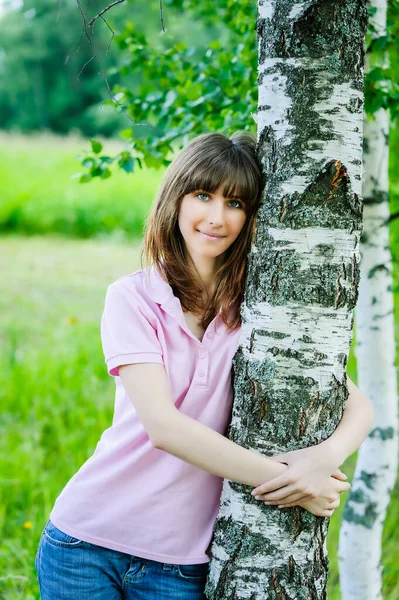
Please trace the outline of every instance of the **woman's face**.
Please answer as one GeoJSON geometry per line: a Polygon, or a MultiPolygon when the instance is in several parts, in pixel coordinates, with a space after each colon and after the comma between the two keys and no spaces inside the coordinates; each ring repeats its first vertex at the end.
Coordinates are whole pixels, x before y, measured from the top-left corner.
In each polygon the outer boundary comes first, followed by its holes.
{"type": "Polygon", "coordinates": [[[178,216],[178,223],[188,251],[193,260],[215,259],[222,256],[240,234],[246,220],[246,214],[243,201],[238,198],[225,198],[222,193],[222,186],[211,194],[205,190],[197,190],[184,196],[182,200],[178,216]]]}

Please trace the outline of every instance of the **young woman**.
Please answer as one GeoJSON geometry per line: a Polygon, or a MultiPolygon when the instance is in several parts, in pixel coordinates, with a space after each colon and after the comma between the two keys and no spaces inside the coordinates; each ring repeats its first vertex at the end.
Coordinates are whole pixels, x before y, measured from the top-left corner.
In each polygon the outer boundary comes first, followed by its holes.
{"type": "Polygon", "coordinates": [[[253,137],[242,132],[228,138],[220,134],[202,134],[181,151],[170,166],[161,185],[146,228],[144,250],[148,266],[109,285],[100,329],[107,368],[116,383],[115,411],[112,426],[104,432],[93,455],[71,479],[58,498],[43,533],[36,559],[42,600],[202,600],[211,555],[210,544],[224,477],[256,488],[256,495],[261,501],[288,507],[297,504],[318,515],[330,516],[339,502],[339,494],[350,487],[337,467],[360,445],[371,427],[372,412],[369,401],[349,382],[350,396],[344,416],[335,433],[321,445],[267,459],[224,438],[230,417],[232,403],[231,368],[240,333],[240,306],[243,298],[246,261],[263,183],[253,137]]]}

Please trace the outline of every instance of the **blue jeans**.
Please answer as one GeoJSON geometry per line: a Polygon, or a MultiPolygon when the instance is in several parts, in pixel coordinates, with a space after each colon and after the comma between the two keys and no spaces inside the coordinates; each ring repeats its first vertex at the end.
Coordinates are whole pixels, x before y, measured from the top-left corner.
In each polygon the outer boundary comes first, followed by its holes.
{"type": "Polygon", "coordinates": [[[130,555],[91,544],[72,537],[62,532],[49,521],[42,534],[35,562],[42,600],[206,600],[204,590],[210,563],[183,565],[163,563],[130,555]]]}

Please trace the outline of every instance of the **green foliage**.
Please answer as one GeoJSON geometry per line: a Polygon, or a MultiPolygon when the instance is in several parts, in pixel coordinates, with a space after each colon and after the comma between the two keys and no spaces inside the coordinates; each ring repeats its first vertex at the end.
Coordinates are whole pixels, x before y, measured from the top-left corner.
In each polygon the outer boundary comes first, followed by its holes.
{"type": "MultiPolygon", "coordinates": [[[[167,0],[164,4],[165,17],[170,18],[180,11],[185,15],[191,32],[187,40],[168,30],[157,42],[151,40],[131,22],[127,23],[122,32],[115,37],[115,43],[120,51],[120,64],[117,70],[122,77],[135,76],[137,85],[134,90],[121,84],[115,85],[113,90],[132,122],[132,126],[123,132],[123,137],[129,140],[130,146],[126,150],[130,155],[132,163],[138,159],[148,167],[168,166],[174,152],[193,136],[204,131],[223,131],[228,134],[238,129],[249,130],[255,133],[256,127],[251,114],[257,110],[257,56],[256,35],[254,29],[256,21],[256,4],[251,0],[242,1],[224,0],[216,5],[208,0],[200,4],[191,0],[167,0]]],[[[90,175],[94,177],[102,174],[90,168],[90,175]]]]}

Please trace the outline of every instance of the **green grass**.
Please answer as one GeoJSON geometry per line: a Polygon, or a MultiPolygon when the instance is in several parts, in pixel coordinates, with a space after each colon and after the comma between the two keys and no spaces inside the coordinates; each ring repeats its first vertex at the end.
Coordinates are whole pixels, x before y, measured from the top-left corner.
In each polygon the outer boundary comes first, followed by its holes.
{"type": "Polygon", "coordinates": [[[103,359],[99,328],[106,288],[115,278],[139,268],[137,244],[114,245],[91,240],[66,242],[62,238],[18,237],[10,236],[0,240],[0,267],[5,285],[0,298],[0,351],[2,367],[0,377],[2,408],[0,420],[1,458],[0,515],[0,598],[8,600],[29,600],[38,597],[33,562],[37,542],[55,498],[68,479],[93,451],[102,431],[111,424],[114,395],[114,383],[107,373],[103,359]]]}
{"type": "MultiPolygon", "coordinates": [[[[71,137],[60,138],[49,134],[31,137],[2,134],[0,140],[0,232],[16,232],[30,235],[56,232],[69,237],[98,238],[112,235],[115,239],[124,240],[138,237],[142,231],[142,224],[153,199],[162,175],[161,171],[144,169],[129,175],[116,167],[111,178],[104,180],[95,179],[88,184],[81,184],[75,179],[70,179],[75,173],[85,171],[76,156],[90,147],[89,141],[71,137]]],[[[122,148],[116,141],[105,141],[104,153],[114,154],[122,148]]]]}
{"type": "MultiPolygon", "coordinates": [[[[34,561],[37,543],[55,499],[67,481],[93,451],[102,431],[111,424],[114,395],[114,382],[107,374],[100,341],[100,321],[106,288],[117,277],[140,268],[137,243],[114,244],[96,240],[68,240],[55,236],[37,237],[7,236],[0,239],[0,266],[5,284],[0,299],[0,385],[2,400],[0,427],[1,452],[0,527],[0,599],[5,600],[38,600],[34,561]]],[[[384,531],[384,600],[396,600],[399,596],[399,544],[395,535],[399,501],[399,491],[395,488],[384,531]]],[[[333,515],[328,541],[331,565],[329,584],[329,600],[338,600],[337,547],[341,508],[333,515]]],[[[352,474],[354,463],[353,457],[344,468],[348,475],[352,474]]],[[[352,357],[349,371],[353,374],[354,362],[352,357]]]]}

